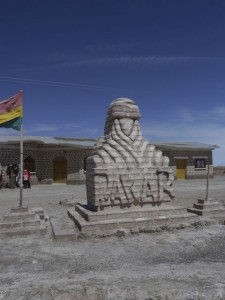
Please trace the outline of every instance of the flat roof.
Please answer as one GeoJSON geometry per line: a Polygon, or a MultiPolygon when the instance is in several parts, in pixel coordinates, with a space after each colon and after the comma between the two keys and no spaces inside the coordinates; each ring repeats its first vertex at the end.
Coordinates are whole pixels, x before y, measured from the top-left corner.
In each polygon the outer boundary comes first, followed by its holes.
{"type": "MultiPolygon", "coordinates": [[[[23,141],[27,143],[33,143],[33,142],[46,144],[57,145],[63,145],[79,147],[88,147],[93,148],[97,141],[97,139],[89,138],[76,138],[58,137],[54,137],[32,136],[23,136],[23,141]]],[[[177,142],[165,141],[161,141],[149,140],[150,144],[167,149],[202,149],[213,150],[220,147],[218,145],[208,144],[196,142],[177,142]]],[[[17,136],[1,136],[0,139],[0,143],[19,143],[20,139],[19,135],[17,136]]]]}
{"type": "MultiPolygon", "coordinates": [[[[32,136],[23,136],[23,141],[27,143],[35,143],[33,142],[45,144],[60,145],[64,145],[81,147],[93,147],[95,144],[97,140],[93,139],[83,138],[76,138],[52,137],[32,136]]],[[[0,139],[0,143],[19,143],[20,141],[20,137],[18,136],[1,136],[0,139]]]]}
{"type": "Polygon", "coordinates": [[[163,148],[178,149],[202,149],[213,150],[217,148],[221,148],[218,145],[208,144],[196,142],[180,142],[162,141],[154,141],[152,140],[149,142],[156,146],[165,147],[163,148]]]}

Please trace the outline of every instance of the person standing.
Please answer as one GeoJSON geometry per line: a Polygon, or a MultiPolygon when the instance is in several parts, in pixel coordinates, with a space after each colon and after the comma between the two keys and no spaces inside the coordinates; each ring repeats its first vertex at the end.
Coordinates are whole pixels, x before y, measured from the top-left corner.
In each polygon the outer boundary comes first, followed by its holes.
{"type": "Polygon", "coordinates": [[[16,165],[13,165],[13,170],[15,177],[15,181],[16,187],[20,187],[19,182],[20,176],[19,172],[19,168],[18,164],[14,164],[16,165]]]}
{"type": "Polygon", "coordinates": [[[28,188],[29,184],[28,181],[29,183],[28,178],[28,171],[25,169],[23,173],[23,186],[25,189],[28,188]]]}
{"type": "Polygon", "coordinates": [[[27,185],[28,183],[28,188],[31,188],[30,177],[31,179],[31,174],[29,170],[27,172],[28,176],[28,180],[27,185]]]}

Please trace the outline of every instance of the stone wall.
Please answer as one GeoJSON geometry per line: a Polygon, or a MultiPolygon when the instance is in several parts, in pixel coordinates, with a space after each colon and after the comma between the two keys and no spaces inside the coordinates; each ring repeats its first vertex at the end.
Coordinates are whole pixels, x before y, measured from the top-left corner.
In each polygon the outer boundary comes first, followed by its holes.
{"type": "Polygon", "coordinates": [[[48,179],[52,179],[53,175],[53,160],[58,157],[63,157],[67,159],[67,184],[73,184],[78,183],[79,180],[85,180],[78,175],[80,170],[84,169],[84,160],[87,155],[90,154],[91,150],[86,148],[75,148],[73,149],[61,146],[57,147],[53,146],[54,147],[44,147],[39,151],[38,162],[42,162],[37,164],[36,174],[40,181],[48,179]]]}
{"type": "MultiPolygon", "coordinates": [[[[79,171],[84,169],[84,159],[90,154],[91,150],[90,148],[74,148],[66,146],[48,145],[42,145],[34,143],[30,144],[24,143],[24,159],[29,156],[33,158],[35,162],[36,171],[34,177],[34,182],[47,183],[52,183],[53,175],[53,160],[58,157],[63,157],[67,159],[67,183],[70,184],[80,183],[84,183],[85,177],[85,173],[79,171]]],[[[9,164],[20,164],[20,154],[19,145],[13,144],[15,145],[0,145],[0,162],[3,166],[9,164]]]]}
{"type": "Polygon", "coordinates": [[[185,159],[186,165],[186,179],[189,179],[206,178],[207,174],[207,168],[208,164],[210,166],[210,170],[209,174],[212,179],[213,175],[213,164],[212,151],[203,149],[195,150],[176,150],[174,149],[170,150],[157,147],[157,149],[160,149],[163,153],[163,155],[165,155],[169,157],[170,161],[170,165],[173,169],[176,175],[176,160],[179,159],[185,159]],[[206,161],[206,168],[195,168],[195,159],[197,159],[198,158],[204,158],[206,161]]]}
{"type": "Polygon", "coordinates": [[[0,150],[0,163],[2,166],[6,166],[8,164],[19,164],[20,158],[19,148],[14,146],[12,147],[5,145],[1,145],[0,150]]]}
{"type": "MultiPolygon", "coordinates": [[[[186,173],[187,175],[186,179],[197,179],[206,178],[207,176],[207,172],[208,172],[207,168],[199,169],[195,169],[195,167],[193,166],[187,166],[186,173]]],[[[210,165],[209,176],[211,178],[213,178],[214,174],[213,176],[213,167],[214,166],[210,165]]]]}
{"type": "Polygon", "coordinates": [[[84,159],[91,153],[92,149],[81,148],[79,149],[75,150],[77,151],[72,150],[67,153],[68,163],[68,174],[67,183],[70,184],[80,184],[85,183],[85,179],[86,179],[84,170],[85,168],[84,159]]]}
{"type": "MultiPolygon", "coordinates": [[[[40,182],[45,183],[51,183],[53,178],[53,159],[57,157],[65,157],[67,160],[67,184],[77,184],[85,182],[85,172],[81,172],[79,171],[85,169],[84,160],[91,153],[92,149],[83,147],[76,148],[62,145],[50,145],[34,143],[24,143],[24,160],[29,156],[35,160],[36,172],[34,183],[40,182]]],[[[162,151],[164,155],[169,157],[170,161],[170,165],[176,175],[176,158],[186,157],[186,179],[199,178],[205,178],[207,174],[207,168],[203,169],[195,169],[194,164],[194,157],[206,157],[206,164],[210,163],[210,177],[213,177],[212,156],[212,151],[208,150],[179,150],[173,149],[169,150],[162,147],[161,148],[157,146],[156,149],[162,151]]],[[[9,144],[0,144],[0,164],[4,165],[11,164],[20,164],[20,156],[19,143],[9,144]]]]}

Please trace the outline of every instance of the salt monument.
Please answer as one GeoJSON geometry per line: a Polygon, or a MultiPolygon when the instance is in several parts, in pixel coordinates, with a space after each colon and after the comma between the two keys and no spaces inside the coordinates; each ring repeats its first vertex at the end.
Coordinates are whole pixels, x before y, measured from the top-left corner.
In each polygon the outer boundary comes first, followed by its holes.
{"type": "Polygon", "coordinates": [[[86,173],[87,201],[90,208],[96,211],[116,206],[122,208],[134,206],[143,206],[147,204],[161,204],[162,202],[169,201],[174,198],[174,194],[172,185],[174,178],[173,171],[169,166],[169,161],[168,157],[162,155],[161,151],[155,150],[155,146],[151,145],[143,139],[139,122],[141,115],[138,107],[132,99],[120,98],[112,102],[108,110],[105,125],[104,137],[99,139],[95,150],[92,156],[88,157],[86,164],[87,168],[86,173]]]}
{"type": "Polygon", "coordinates": [[[196,222],[198,216],[191,214],[187,214],[187,208],[173,207],[167,203],[161,207],[161,203],[168,202],[174,198],[173,182],[174,180],[173,170],[169,165],[169,159],[147,141],[143,139],[139,122],[141,115],[138,107],[133,100],[122,98],[118,98],[110,104],[106,118],[104,136],[99,139],[93,152],[86,160],[86,177],[87,205],[75,204],[75,210],[68,210],[68,215],[74,222],[80,231],[88,235],[97,235],[112,234],[125,229],[132,232],[139,232],[151,230],[155,226],[163,226],[176,223],[182,223],[187,221],[190,223],[196,222]]]}

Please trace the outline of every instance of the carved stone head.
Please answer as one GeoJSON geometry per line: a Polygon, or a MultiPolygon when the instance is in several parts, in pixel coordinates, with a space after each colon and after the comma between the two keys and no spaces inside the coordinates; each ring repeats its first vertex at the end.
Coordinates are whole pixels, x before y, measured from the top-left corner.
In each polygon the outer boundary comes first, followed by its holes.
{"type": "Polygon", "coordinates": [[[125,135],[129,136],[131,133],[133,126],[134,121],[140,119],[141,115],[138,107],[133,100],[126,98],[118,98],[111,103],[108,110],[105,125],[105,135],[109,135],[114,120],[118,118],[120,125],[121,129],[125,135]]]}

